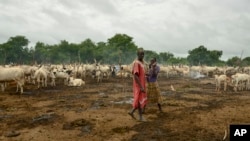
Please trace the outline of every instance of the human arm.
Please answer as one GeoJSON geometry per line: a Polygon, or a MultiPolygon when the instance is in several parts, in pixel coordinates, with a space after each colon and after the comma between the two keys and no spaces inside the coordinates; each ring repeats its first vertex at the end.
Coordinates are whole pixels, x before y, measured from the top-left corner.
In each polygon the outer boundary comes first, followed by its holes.
{"type": "Polygon", "coordinates": [[[135,82],[139,85],[140,89],[140,91],[145,93],[145,89],[142,85],[139,79],[138,73],[135,73],[134,76],[135,82]]]}
{"type": "Polygon", "coordinates": [[[152,74],[150,74],[154,77],[156,77],[157,76],[159,72],[159,68],[156,63],[156,62],[152,64],[151,63],[152,74]]]}

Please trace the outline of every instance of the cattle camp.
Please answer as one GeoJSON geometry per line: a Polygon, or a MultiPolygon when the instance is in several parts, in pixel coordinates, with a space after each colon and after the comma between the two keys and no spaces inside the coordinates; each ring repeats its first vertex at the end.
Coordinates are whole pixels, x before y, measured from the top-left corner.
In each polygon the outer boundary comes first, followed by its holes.
{"type": "Polygon", "coordinates": [[[28,49],[21,43],[28,43],[24,36],[13,37],[5,43],[1,44],[0,87],[0,140],[8,140],[25,141],[29,140],[40,141],[50,140],[54,141],[59,140],[67,141],[86,140],[134,141],[145,140],[159,141],[164,140],[193,141],[229,140],[229,125],[234,124],[240,124],[249,123],[250,85],[250,76],[249,57],[243,58],[237,55],[225,61],[219,60],[224,51],[218,50],[209,50],[203,45],[190,50],[187,58],[180,58],[169,52],[156,53],[150,50],[145,50],[145,67],[148,68],[149,59],[153,56],[157,58],[160,69],[158,76],[158,83],[163,101],[162,106],[163,112],[159,112],[156,105],[149,103],[144,114],[146,121],[142,122],[133,119],[127,114],[133,102],[133,77],[132,70],[138,46],[134,44],[129,36],[124,34],[118,34],[108,40],[108,43],[97,44],[88,39],[80,44],[69,43],[65,40],[57,45],[48,45],[38,42],[33,49],[28,49]]]}

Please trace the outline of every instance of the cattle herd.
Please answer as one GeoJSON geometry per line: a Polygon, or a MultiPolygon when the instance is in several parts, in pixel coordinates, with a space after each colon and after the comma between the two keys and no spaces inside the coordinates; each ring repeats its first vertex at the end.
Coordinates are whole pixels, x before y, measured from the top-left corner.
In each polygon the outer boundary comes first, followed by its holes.
{"type": "Polygon", "coordinates": [[[221,91],[221,84],[225,85],[223,91],[227,91],[227,86],[231,86],[235,92],[245,90],[250,90],[250,67],[230,67],[226,66],[222,67],[208,66],[184,66],[180,65],[178,66],[166,66],[168,67],[162,66],[160,71],[165,73],[169,78],[169,75],[178,75],[186,77],[191,77],[195,78],[204,77],[210,77],[214,78],[216,87],[215,91],[221,91]]]}
{"type": "Polygon", "coordinates": [[[104,77],[109,78],[111,74],[112,70],[111,66],[107,65],[102,65],[95,63],[91,64],[71,65],[40,65],[34,66],[28,65],[12,66],[10,65],[0,66],[0,83],[2,91],[4,91],[8,85],[8,81],[9,82],[15,81],[17,85],[17,91],[16,89],[17,93],[20,87],[20,92],[22,95],[23,91],[23,87],[26,83],[30,83],[38,86],[36,87],[38,88],[43,87],[47,87],[48,85],[55,86],[56,86],[56,80],[63,81],[64,85],[71,86],[82,86],[85,84],[84,79],[88,79],[88,76],[92,77],[97,79],[97,82],[101,82],[104,77]]]}
{"type": "MultiPolygon", "coordinates": [[[[0,66],[0,82],[1,90],[4,91],[8,87],[8,83],[13,81],[16,83],[17,87],[16,91],[18,92],[20,87],[20,93],[23,94],[23,87],[28,83],[32,84],[37,85],[37,88],[43,87],[47,87],[47,85],[56,86],[56,82],[61,81],[64,85],[71,86],[82,86],[86,84],[84,80],[89,79],[96,79],[96,82],[99,83],[104,79],[109,79],[109,77],[116,77],[131,78],[132,63],[127,65],[120,65],[118,70],[114,65],[95,63],[89,64],[84,64],[52,65],[20,65],[16,66],[8,65],[0,66]]],[[[221,85],[224,84],[224,91],[227,91],[227,86],[232,86],[235,92],[239,91],[248,90],[250,89],[250,67],[229,67],[227,66],[223,67],[201,66],[187,66],[183,65],[173,66],[160,65],[160,72],[159,77],[166,77],[166,79],[172,76],[188,77],[199,78],[200,76],[205,77],[210,77],[214,78],[216,86],[216,91],[221,91],[221,85]]]]}

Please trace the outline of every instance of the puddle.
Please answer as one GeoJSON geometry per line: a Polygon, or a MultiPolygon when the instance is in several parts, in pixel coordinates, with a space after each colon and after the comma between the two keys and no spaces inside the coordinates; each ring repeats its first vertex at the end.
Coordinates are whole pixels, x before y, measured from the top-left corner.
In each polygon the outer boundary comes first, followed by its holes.
{"type": "Polygon", "coordinates": [[[45,93],[53,93],[60,92],[62,90],[44,90],[45,93]]]}
{"type": "Polygon", "coordinates": [[[110,101],[111,103],[118,104],[132,104],[133,102],[133,98],[129,98],[129,99],[118,101],[110,101]]]}
{"type": "Polygon", "coordinates": [[[35,122],[46,120],[53,118],[53,116],[56,114],[53,112],[49,113],[48,113],[38,116],[34,117],[32,120],[33,124],[35,122]]]}
{"type": "Polygon", "coordinates": [[[84,119],[76,119],[75,121],[64,123],[62,129],[65,130],[73,130],[77,128],[80,129],[77,127],[81,127],[80,128],[81,133],[77,135],[80,136],[85,136],[83,135],[88,134],[92,131],[93,127],[93,124],[88,121],[84,119]]]}
{"type": "Polygon", "coordinates": [[[77,94],[75,95],[66,96],[64,95],[58,97],[63,100],[60,100],[64,102],[67,100],[67,101],[70,100],[80,99],[84,98],[82,99],[88,98],[90,97],[82,94],[77,94]]]}
{"type": "Polygon", "coordinates": [[[12,115],[0,115],[0,121],[3,119],[12,118],[12,115]]]}
{"type": "Polygon", "coordinates": [[[109,96],[103,92],[100,92],[99,95],[100,98],[108,98],[109,96]]]}
{"type": "Polygon", "coordinates": [[[97,101],[93,102],[91,107],[88,109],[92,110],[96,110],[101,108],[102,107],[107,107],[107,105],[103,102],[105,101],[97,101]]]}
{"type": "Polygon", "coordinates": [[[21,94],[24,95],[30,95],[35,94],[33,92],[29,91],[25,91],[21,94]]]}

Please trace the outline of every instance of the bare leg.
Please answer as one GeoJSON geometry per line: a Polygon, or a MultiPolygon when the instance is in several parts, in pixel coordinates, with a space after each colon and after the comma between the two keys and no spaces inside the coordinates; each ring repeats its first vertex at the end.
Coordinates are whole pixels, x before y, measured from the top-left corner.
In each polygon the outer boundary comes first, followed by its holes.
{"type": "Polygon", "coordinates": [[[136,109],[134,108],[129,112],[127,113],[134,119],[136,119],[134,115],[134,113],[136,109]]]}
{"type": "Polygon", "coordinates": [[[159,104],[157,104],[160,112],[163,112],[161,106],[161,104],[157,103],[159,104]]]}
{"type": "Polygon", "coordinates": [[[146,104],[142,110],[142,114],[144,114],[146,109],[146,104]]]}
{"type": "Polygon", "coordinates": [[[138,103],[139,104],[138,108],[139,116],[139,121],[145,121],[145,120],[142,115],[142,110],[143,110],[140,104],[138,103]]]}

